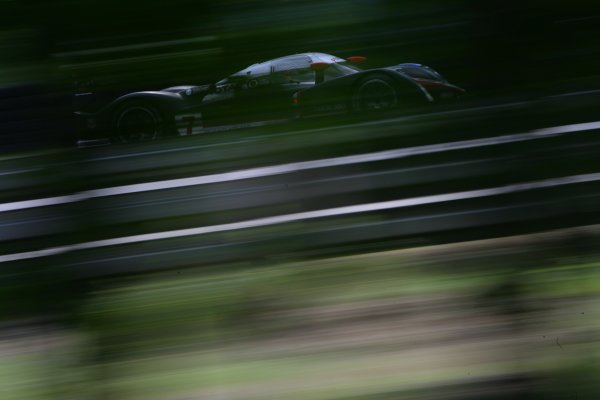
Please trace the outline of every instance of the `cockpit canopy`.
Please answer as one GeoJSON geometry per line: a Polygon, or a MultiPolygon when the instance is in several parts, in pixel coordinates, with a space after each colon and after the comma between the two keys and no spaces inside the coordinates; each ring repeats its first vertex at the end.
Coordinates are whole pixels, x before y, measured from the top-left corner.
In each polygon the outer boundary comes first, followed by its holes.
{"type": "Polygon", "coordinates": [[[264,62],[254,64],[240,71],[233,74],[229,77],[218,83],[219,84],[223,83],[263,77],[268,75],[272,76],[282,75],[291,80],[296,81],[306,82],[315,80],[315,74],[311,67],[312,64],[319,63],[325,63],[330,65],[325,74],[329,79],[350,74],[361,70],[357,67],[352,65],[343,59],[329,54],[321,53],[302,53],[278,58],[264,62]]]}

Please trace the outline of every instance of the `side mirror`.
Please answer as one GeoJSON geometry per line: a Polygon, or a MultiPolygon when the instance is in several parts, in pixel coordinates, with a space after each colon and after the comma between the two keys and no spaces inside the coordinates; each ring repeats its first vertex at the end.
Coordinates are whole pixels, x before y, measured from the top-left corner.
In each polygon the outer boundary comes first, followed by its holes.
{"type": "Polygon", "coordinates": [[[356,63],[356,64],[364,62],[367,58],[363,56],[350,56],[352,57],[348,57],[346,60],[352,63],[356,63]]]}

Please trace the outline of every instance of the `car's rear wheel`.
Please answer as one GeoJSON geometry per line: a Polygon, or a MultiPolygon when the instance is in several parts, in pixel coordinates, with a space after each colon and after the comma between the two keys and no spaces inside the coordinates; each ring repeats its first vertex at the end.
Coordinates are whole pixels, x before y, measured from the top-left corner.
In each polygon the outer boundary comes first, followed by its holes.
{"type": "Polygon", "coordinates": [[[353,96],[352,103],[354,111],[366,112],[370,112],[388,110],[397,106],[398,102],[398,94],[392,79],[383,75],[377,75],[365,79],[358,83],[353,96]]]}
{"type": "Polygon", "coordinates": [[[114,124],[114,137],[118,142],[127,143],[155,140],[159,138],[165,134],[165,118],[158,108],[152,105],[143,103],[132,103],[124,106],[116,113],[114,124]]]}

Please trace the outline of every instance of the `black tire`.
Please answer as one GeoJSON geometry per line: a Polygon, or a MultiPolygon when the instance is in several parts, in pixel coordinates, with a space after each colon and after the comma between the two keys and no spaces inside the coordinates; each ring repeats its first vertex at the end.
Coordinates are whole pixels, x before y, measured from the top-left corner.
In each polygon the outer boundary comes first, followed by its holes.
{"type": "Polygon", "coordinates": [[[166,135],[167,131],[167,127],[165,115],[158,108],[153,105],[141,102],[124,104],[115,114],[113,125],[114,131],[113,137],[117,142],[124,143],[129,143],[156,140],[166,135]]]}
{"type": "Polygon", "coordinates": [[[353,111],[362,112],[375,112],[389,110],[395,108],[398,104],[399,100],[396,85],[393,79],[385,75],[373,75],[358,82],[354,91],[352,98],[352,107],[353,111]]]}

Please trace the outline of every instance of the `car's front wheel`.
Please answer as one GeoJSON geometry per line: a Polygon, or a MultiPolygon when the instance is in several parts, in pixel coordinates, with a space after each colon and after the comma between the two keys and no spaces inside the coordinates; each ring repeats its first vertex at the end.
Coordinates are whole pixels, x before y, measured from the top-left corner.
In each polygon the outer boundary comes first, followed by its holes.
{"type": "Polygon", "coordinates": [[[379,111],[387,110],[396,107],[398,103],[398,95],[393,80],[387,76],[381,75],[377,75],[368,78],[359,83],[356,88],[352,100],[352,107],[354,111],[364,112],[379,111]]]}
{"type": "Polygon", "coordinates": [[[148,141],[157,139],[165,134],[165,118],[158,108],[152,105],[143,103],[131,103],[120,108],[115,117],[114,124],[114,137],[118,142],[125,143],[148,141]]]}

